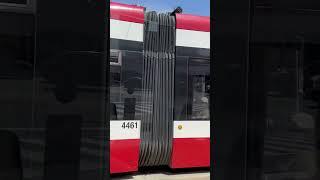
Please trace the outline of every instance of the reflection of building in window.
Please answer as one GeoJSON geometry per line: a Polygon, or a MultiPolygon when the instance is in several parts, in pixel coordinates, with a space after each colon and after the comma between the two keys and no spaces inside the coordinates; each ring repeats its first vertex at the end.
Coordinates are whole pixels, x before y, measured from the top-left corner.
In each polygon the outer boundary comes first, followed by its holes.
{"type": "Polygon", "coordinates": [[[111,118],[112,120],[137,119],[141,119],[142,111],[148,111],[143,107],[142,96],[141,82],[142,74],[142,62],[143,58],[141,53],[137,51],[115,50],[111,49],[110,52],[110,99],[111,107],[110,105],[111,118]]]}
{"type": "Polygon", "coordinates": [[[207,85],[207,81],[206,83],[207,77],[204,75],[195,75],[197,76],[193,76],[193,95],[192,114],[192,119],[209,119],[209,91],[207,85]]]}
{"type": "Polygon", "coordinates": [[[294,115],[292,119],[292,120],[298,128],[312,130],[314,127],[314,120],[313,116],[307,113],[303,112],[299,112],[295,114],[294,115]]]}
{"type": "MultiPolygon", "coordinates": [[[[23,13],[24,14],[34,14],[36,10],[35,3],[36,5],[36,0],[0,0],[0,11],[9,12],[11,12],[19,14],[23,13]]],[[[13,21],[7,21],[10,22],[15,22],[13,21]]]]}
{"type": "Polygon", "coordinates": [[[26,0],[0,0],[0,3],[13,4],[27,4],[28,1],[26,0]]]}
{"type": "Polygon", "coordinates": [[[312,77],[313,84],[313,88],[318,89],[320,89],[320,75],[317,75],[312,77]]]}

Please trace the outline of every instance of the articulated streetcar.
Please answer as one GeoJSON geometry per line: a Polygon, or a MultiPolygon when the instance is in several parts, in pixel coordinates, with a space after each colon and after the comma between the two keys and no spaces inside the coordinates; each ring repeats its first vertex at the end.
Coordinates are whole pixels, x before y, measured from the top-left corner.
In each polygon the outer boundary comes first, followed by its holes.
{"type": "Polygon", "coordinates": [[[112,174],[138,171],[138,167],[167,166],[174,169],[183,168],[210,167],[210,118],[209,107],[210,75],[210,18],[184,14],[178,14],[147,12],[144,7],[123,4],[112,2],[110,6],[110,170],[112,174]]]}

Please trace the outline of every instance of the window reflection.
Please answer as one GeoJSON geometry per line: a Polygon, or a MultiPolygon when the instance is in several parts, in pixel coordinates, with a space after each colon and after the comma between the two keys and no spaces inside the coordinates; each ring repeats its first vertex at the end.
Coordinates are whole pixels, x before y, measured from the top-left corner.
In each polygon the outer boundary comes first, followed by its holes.
{"type": "Polygon", "coordinates": [[[92,177],[101,175],[100,171],[104,167],[105,121],[104,117],[105,111],[104,106],[105,102],[105,71],[102,60],[103,43],[105,15],[104,8],[91,9],[97,7],[104,7],[105,2],[95,3],[96,7],[83,3],[77,3],[73,2],[65,3],[61,11],[57,15],[55,7],[62,7],[58,1],[50,1],[38,4],[37,11],[41,8],[41,16],[35,21],[34,6],[36,2],[32,0],[9,0],[0,2],[0,20],[1,24],[0,33],[0,110],[1,117],[0,124],[1,155],[0,160],[0,179],[57,179],[57,177],[88,179],[88,175],[92,177]],[[70,11],[64,11],[63,8],[69,9],[73,7],[73,16],[68,16],[70,11]],[[92,24],[88,30],[83,30],[83,24],[92,24]],[[81,24],[73,20],[81,18],[81,24]]]}
{"type": "Polygon", "coordinates": [[[26,4],[27,2],[27,0],[0,0],[0,3],[7,3],[12,4],[10,3],[15,4],[26,4]]]}
{"type": "MultiPolygon", "coordinates": [[[[320,61],[318,57],[319,47],[297,40],[290,43],[256,43],[253,48],[252,65],[251,75],[254,80],[252,86],[257,86],[254,93],[250,94],[250,97],[256,99],[252,101],[257,103],[251,109],[256,115],[252,122],[259,131],[264,134],[264,138],[259,141],[262,145],[263,150],[261,155],[262,161],[262,179],[291,179],[293,178],[301,180],[310,179],[316,179],[318,150],[316,145],[317,141],[317,122],[319,119],[320,106],[319,105],[319,89],[317,82],[320,73],[319,69],[320,61]]],[[[258,162],[258,159],[253,160],[258,162]]]]}
{"type": "Polygon", "coordinates": [[[201,58],[185,57],[181,56],[176,58],[175,91],[175,120],[209,120],[210,118],[209,106],[210,88],[210,61],[205,58],[201,58]]]}
{"type": "Polygon", "coordinates": [[[190,106],[191,106],[190,119],[195,120],[208,120],[210,119],[209,108],[209,99],[210,93],[209,95],[210,86],[209,88],[210,80],[210,64],[209,60],[196,59],[192,59],[189,63],[189,83],[192,88],[192,91],[191,89],[192,94],[190,98],[190,106]]]}
{"type": "Polygon", "coordinates": [[[142,80],[141,82],[142,74],[142,54],[139,52],[123,50],[110,50],[113,52],[117,52],[117,58],[113,57],[113,61],[110,64],[110,101],[111,105],[110,108],[110,112],[111,120],[140,120],[143,109],[142,104],[142,80]]]}
{"type": "Polygon", "coordinates": [[[16,13],[0,12],[0,21],[2,25],[0,32],[0,106],[0,110],[1,118],[0,122],[1,160],[0,179],[23,179],[30,175],[31,162],[35,160],[31,157],[29,152],[33,150],[40,150],[36,147],[32,147],[29,142],[35,141],[33,137],[31,137],[30,131],[32,127],[32,105],[33,83],[34,51],[34,46],[33,25],[34,27],[33,15],[16,13]]]}

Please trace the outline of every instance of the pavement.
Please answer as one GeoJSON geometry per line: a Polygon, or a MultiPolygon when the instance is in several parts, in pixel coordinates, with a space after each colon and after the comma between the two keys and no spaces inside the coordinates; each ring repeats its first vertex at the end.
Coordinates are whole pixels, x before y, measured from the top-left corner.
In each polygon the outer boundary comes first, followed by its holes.
{"type": "Polygon", "coordinates": [[[175,173],[159,172],[155,173],[139,174],[135,174],[122,176],[114,177],[111,179],[116,180],[209,180],[210,178],[210,172],[209,172],[203,171],[205,172],[197,172],[179,173],[175,173]]]}

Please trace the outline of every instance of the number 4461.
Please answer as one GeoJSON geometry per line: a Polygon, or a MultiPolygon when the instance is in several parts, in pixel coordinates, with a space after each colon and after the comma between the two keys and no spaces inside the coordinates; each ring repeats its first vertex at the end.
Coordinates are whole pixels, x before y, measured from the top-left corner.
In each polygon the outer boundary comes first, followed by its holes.
{"type": "Polygon", "coordinates": [[[124,129],[134,129],[138,128],[138,123],[136,122],[123,122],[122,126],[120,126],[124,129]]]}

